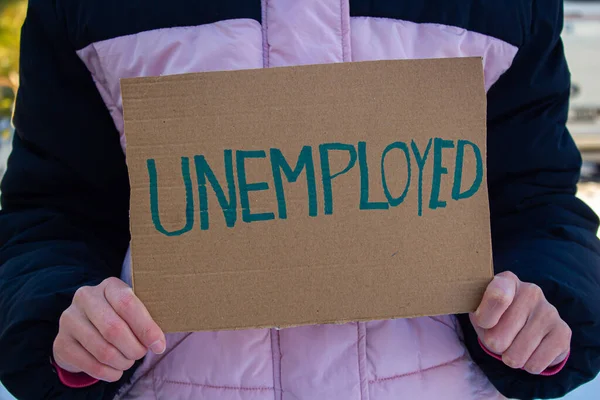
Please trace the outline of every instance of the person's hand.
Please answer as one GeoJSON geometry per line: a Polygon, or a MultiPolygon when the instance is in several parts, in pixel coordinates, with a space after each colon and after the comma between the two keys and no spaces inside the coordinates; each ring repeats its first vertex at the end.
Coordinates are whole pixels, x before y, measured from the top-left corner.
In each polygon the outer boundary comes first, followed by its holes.
{"type": "Polygon", "coordinates": [[[53,353],[54,361],[60,368],[73,373],[83,372],[97,379],[110,382],[119,380],[124,371],[132,367],[135,361],[143,358],[149,349],[155,353],[159,354],[165,351],[166,343],[164,333],[153,320],[145,307],[127,284],[116,278],[109,278],[96,286],[89,286],[78,289],[74,296],[71,306],[64,311],[60,318],[58,334],[53,345],[53,353]]]}
{"type": "Polygon", "coordinates": [[[476,311],[470,315],[472,324],[484,346],[493,353],[501,355],[503,363],[512,368],[523,369],[532,374],[540,374],[545,370],[562,362],[569,355],[571,336],[571,329],[561,318],[556,308],[547,301],[540,287],[530,283],[522,282],[512,272],[504,272],[497,275],[487,287],[481,303],[476,311]]]}

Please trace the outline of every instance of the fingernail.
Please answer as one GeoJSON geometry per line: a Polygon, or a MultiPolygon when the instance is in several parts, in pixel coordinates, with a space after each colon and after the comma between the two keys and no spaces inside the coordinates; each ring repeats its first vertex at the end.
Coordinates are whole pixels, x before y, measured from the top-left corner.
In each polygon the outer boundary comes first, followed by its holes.
{"type": "Polygon", "coordinates": [[[162,340],[158,340],[150,345],[150,349],[153,353],[158,354],[162,354],[166,350],[166,346],[164,342],[162,340]]]}
{"type": "Polygon", "coordinates": [[[532,370],[527,372],[531,373],[529,374],[536,375],[540,375],[542,371],[534,370],[532,370]]]}

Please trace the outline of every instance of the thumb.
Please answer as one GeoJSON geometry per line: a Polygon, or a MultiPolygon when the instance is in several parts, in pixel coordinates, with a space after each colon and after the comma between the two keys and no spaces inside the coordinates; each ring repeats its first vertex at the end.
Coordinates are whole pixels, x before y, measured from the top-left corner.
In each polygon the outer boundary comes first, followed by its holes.
{"type": "Polygon", "coordinates": [[[481,303],[475,312],[471,317],[471,321],[473,325],[484,329],[490,329],[496,326],[503,315],[511,305],[515,297],[520,280],[513,273],[503,273],[495,276],[488,286],[483,296],[481,303]]]}

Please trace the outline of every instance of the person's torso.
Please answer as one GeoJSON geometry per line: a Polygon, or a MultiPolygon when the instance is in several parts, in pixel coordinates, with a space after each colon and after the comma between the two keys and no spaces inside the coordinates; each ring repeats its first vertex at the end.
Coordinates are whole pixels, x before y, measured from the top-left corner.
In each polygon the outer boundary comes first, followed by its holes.
{"type": "MultiPolygon", "coordinates": [[[[100,2],[74,2],[66,0],[58,3],[79,56],[88,68],[121,136],[121,144],[126,152],[119,80],[126,77],[168,75],[182,73],[386,59],[410,59],[479,56],[483,58],[486,91],[509,68],[531,22],[531,0],[434,0],[412,1],[356,0],[235,0],[206,1],[173,0],[169,2],[108,0],[100,2]]],[[[130,383],[122,389],[118,398],[179,399],[381,400],[394,399],[491,399],[499,395],[478,368],[470,361],[454,317],[441,317],[306,327],[228,332],[210,332],[168,335],[168,350],[161,356],[148,355],[130,383]]],[[[129,255],[124,264],[122,277],[130,282],[129,255]]]]}

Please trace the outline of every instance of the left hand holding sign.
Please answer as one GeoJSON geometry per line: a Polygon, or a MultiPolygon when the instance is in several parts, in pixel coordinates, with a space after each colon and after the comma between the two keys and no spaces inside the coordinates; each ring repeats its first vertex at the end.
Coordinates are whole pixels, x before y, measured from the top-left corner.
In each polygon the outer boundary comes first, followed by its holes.
{"type": "Polygon", "coordinates": [[[469,316],[482,344],[490,351],[500,356],[503,362],[511,368],[522,369],[537,375],[552,367],[562,363],[570,353],[571,329],[561,318],[556,308],[547,301],[541,289],[536,285],[520,281],[516,275],[510,272],[504,272],[497,275],[487,287],[481,303],[476,311],[469,316]]]}

